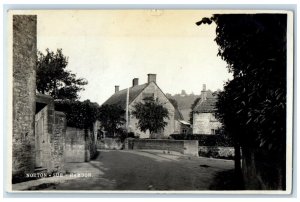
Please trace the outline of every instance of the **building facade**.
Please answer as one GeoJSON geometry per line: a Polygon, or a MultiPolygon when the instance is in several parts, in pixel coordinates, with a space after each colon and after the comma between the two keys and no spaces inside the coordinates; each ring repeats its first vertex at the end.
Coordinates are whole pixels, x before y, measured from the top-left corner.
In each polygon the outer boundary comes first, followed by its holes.
{"type": "Polygon", "coordinates": [[[132,87],[123,90],[119,90],[119,86],[115,86],[115,92],[107,101],[102,104],[105,105],[117,105],[121,107],[125,110],[128,106],[128,119],[127,123],[128,127],[127,128],[128,132],[132,132],[133,133],[141,138],[166,138],[170,136],[175,130],[175,121],[177,118],[179,119],[177,110],[165,95],[159,87],[156,82],[156,74],[148,74],[148,79],[147,83],[139,85],[139,79],[134,77],[132,87]],[[162,104],[168,111],[169,119],[166,118],[167,125],[165,126],[164,130],[156,134],[154,134],[150,137],[149,131],[145,132],[140,131],[138,127],[138,120],[132,114],[133,109],[134,111],[134,106],[138,103],[144,101],[142,100],[148,97],[152,97],[155,100],[162,104]]]}
{"type": "Polygon", "coordinates": [[[216,118],[214,114],[216,109],[215,106],[216,108],[217,97],[213,95],[213,93],[212,92],[208,90],[207,92],[206,88],[206,84],[203,85],[203,89],[201,92],[201,97],[199,101],[195,106],[193,110],[193,134],[203,134],[212,135],[216,134],[221,127],[222,125],[216,118]]]}

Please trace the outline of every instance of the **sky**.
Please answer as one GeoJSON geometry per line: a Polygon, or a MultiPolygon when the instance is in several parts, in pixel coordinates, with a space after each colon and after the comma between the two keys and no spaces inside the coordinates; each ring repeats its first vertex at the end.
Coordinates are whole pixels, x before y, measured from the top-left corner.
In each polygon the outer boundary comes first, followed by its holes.
{"type": "Polygon", "coordinates": [[[218,47],[215,41],[215,24],[198,26],[194,23],[205,17],[211,17],[213,11],[187,10],[94,10],[57,11],[35,11],[38,17],[37,32],[37,48],[43,52],[47,47],[51,50],[62,49],[64,55],[68,57],[69,61],[67,68],[79,77],[87,79],[88,83],[84,91],[80,92],[80,100],[88,99],[101,105],[114,93],[114,86],[119,85],[121,90],[132,86],[132,78],[139,78],[139,84],[147,83],[147,73],[157,74],[157,83],[164,92],[172,94],[180,93],[183,89],[188,93],[200,94],[204,83],[208,89],[214,91],[218,89],[223,89],[224,82],[232,78],[226,67],[226,62],[217,56],[218,47]]]}

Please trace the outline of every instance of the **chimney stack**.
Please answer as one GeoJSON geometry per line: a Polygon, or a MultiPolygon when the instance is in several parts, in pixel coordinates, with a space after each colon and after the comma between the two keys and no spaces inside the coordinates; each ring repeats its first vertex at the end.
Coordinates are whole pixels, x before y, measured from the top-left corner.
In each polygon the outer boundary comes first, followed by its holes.
{"type": "Polygon", "coordinates": [[[156,82],[156,74],[148,74],[148,83],[153,82],[157,83],[156,82]]]}
{"type": "Polygon", "coordinates": [[[115,87],[115,93],[119,91],[119,86],[117,84],[115,87]]]}
{"type": "Polygon", "coordinates": [[[132,84],[133,82],[132,87],[139,85],[139,79],[138,78],[134,78],[132,82],[132,84]]]}
{"type": "Polygon", "coordinates": [[[207,99],[207,93],[206,88],[206,84],[203,84],[203,90],[201,92],[201,100],[203,101],[207,99]]]}

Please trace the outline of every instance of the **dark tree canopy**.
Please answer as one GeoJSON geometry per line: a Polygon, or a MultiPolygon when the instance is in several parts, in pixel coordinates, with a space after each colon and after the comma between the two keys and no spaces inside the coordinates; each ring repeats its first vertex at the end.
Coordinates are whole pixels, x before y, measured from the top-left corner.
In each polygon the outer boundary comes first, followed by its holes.
{"type": "Polygon", "coordinates": [[[138,120],[138,127],[139,127],[141,131],[146,132],[148,129],[151,135],[155,133],[157,133],[164,129],[164,128],[167,124],[166,120],[164,119],[169,118],[168,114],[168,110],[160,103],[152,98],[146,98],[141,102],[137,103],[134,107],[134,111],[132,113],[138,120]]]}
{"type": "Polygon", "coordinates": [[[278,149],[285,141],[286,99],[286,34],[287,16],[284,14],[278,14],[230,15],[214,15],[213,20],[217,25],[216,33],[217,33],[216,41],[219,46],[219,55],[227,62],[229,71],[233,73],[234,79],[226,83],[224,92],[219,95],[218,112],[220,118],[226,122],[225,126],[231,131],[235,130],[240,127],[235,125],[230,126],[229,120],[233,119],[237,119],[244,136],[239,139],[247,144],[251,143],[255,146],[258,146],[278,149]],[[227,117],[228,113],[232,115],[227,117]]]}
{"type": "Polygon", "coordinates": [[[37,91],[43,94],[47,94],[51,96],[55,99],[66,100],[66,99],[71,100],[75,100],[79,98],[78,93],[79,91],[84,90],[83,86],[87,84],[86,80],[82,78],[76,78],[76,75],[65,69],[68,64],[68,57],[64,56],[61,49],[57,49],[56,53],[53,52],[46,48],[46,52],[45,56],[42,52],[38,52],[37,59],[37,66],[36,77],[37,91]]]}
{"type": "MultiPolygon", "coordinates": [[[[223,122],[226,132],[234,138],[242,147],[244,154],[247,155],[246,151],[265,151],[256,157],[264,161],[268,161],[272,167],[280,169],[284,171],[285,167],[286,123],[286,46],[287,14],[219,14],[209,18],[205,18],[201,21],[197,25],[215,22],[217,26],[216,31],[217,36],[215,40],[219,46],[219,50],[218,55],[227,62],[229,72],[233,73],[233,80],[227,82],[224,87],[224,91],[220,92],[218,96],[217,109],[216,116],[223,122]]],[[[271,186],[276,187],[276,179],[279,184],[284,182],[279,176],[286,176],[283,174],[274,174],[275,171],[268,170],[264,175],[264,179],[272,179],[271,186]]],[[[262,171],[268,169],[261,164],[257,164],[257,170],[260,165],[262,171]]]]}
{"type": "Polygon", "coordinates": [[[55,110],[64,112],[66,114],[67,124],[67,125],[71,127],[75,127],[85,129],[92,129],[93,125],[97,119],[99,106],[98,104],[90,101],[91,100],[86,100],[82,102],[78,101],[65,100],[61,101],[55,101],[55,110]]]}
{"type": "Polygon", "coordinates": [[[120,107],[121,106],[115,105],[102,105],[99,109],[98,119],[101,123],[101,124],[108,133],[109,136],[115,136],[115,134],[122,131],[123,130],[122,127],[124,125],[125,121],[125,110],[120,107]]]}

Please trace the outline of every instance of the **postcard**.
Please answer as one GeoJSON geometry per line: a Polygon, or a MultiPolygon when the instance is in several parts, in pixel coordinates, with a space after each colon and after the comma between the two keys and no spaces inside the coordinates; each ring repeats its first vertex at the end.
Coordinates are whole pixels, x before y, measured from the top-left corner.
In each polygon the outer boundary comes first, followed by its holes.
{"type": "Polygon", "coordinates": [[[7,157],[7,191],[15,193],[155,193],[224,194],[228,193],[265,194],[290,194],[292,189],[293,113],[293,12],[281,10],[229,10],[113,9],[95,10],[8,10],[7,26],[8,100],[7,157]]]}

